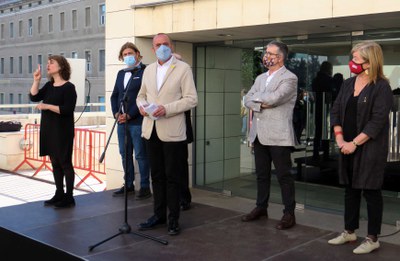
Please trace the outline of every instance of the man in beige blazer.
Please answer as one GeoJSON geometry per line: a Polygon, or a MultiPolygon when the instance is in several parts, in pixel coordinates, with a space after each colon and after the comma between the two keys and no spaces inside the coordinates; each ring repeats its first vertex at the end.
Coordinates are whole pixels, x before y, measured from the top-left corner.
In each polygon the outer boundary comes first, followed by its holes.
{"type": "Polygon", "coordinates": [[[245,97],[245,106],[254,111],[254,115],[249,135],[249,139],[254,145],[255,164],[257,179],[257,195],[256,208],[246,215],[241,218],[243,222],[253,221],[263,216],[269,217],[267,210],[270,192],[271,174],[271,165],[272,161],[276,170],[276,175],[280,185],[282,198],[284,206],[284,214],[282,218],[276,226],[277,229],[287,229],[295,225],[295,195],[294,180],[290,172],[292,163],[291,160],[291,152],[294,145],[296,145],[296,140],[292,122],[293,116],[293,111],[297,96],[297,84],[298,80],[296,76],[284,67],[284,63],[288,54],[288,47],[283,43],[276,41],[271,41],[266,48],[266,53],[263,59],[265,65],[269,70],[265,73],[259,75],[251,89],[245,97]]]}
{"type": "Polygon", "coordinates": [[[180,191],[185,173],[185,168],[187,159],[186,152],[186,131],[185,112],[197,106],[197,95],[192,72],[189,65],[175,58],[172,54],[172,42],[168,35],[160,33],[153,38],[153,50],[157,57],[157,62],[153,63],[146,67],[143,75],[141,88],[137,98],[137,104],[141,113],[144,117],[142,127],[142,137],[146,139],[147,150],[150,162],[154,202],[154,215],[145,222],[139,224],[139,230],[151,229],[161,224],[165,224],[167,220],[167,207],[168,211],[168,234],[173,235],[179,234],[180,228],[178,223],[180,211],[180,191]]]}

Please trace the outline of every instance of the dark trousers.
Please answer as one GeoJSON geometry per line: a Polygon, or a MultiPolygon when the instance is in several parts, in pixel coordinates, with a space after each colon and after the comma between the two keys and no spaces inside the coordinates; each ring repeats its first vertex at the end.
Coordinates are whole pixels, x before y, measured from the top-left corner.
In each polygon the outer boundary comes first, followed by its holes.
{"type": "Polygon", "coordinates": [[[270,194],[271,174],[272,163],[274,164],[278,181],[280,185],[281,191],[282,201],[285,207],[284,213],[294,214],[295,206],[295,192],[294,179],[291,174],[290,171],[292,163],[291,160],[291,147],[281,146],[270,146],[262,145],[256,137],[254,144],[255,161],[257,180],[257,199],[256,203],[257,207],[267,208],[270,194]]]}
{"type": "Polygon", "coordinates": [[[184,170],[182,183],[182,187],[180,191],[180,203],[182,204],[186,204],[191,203],[191,193],[189,187],[189,173],[188,154],[188,147],[186,144],[185,153],[185,157],[186,159],[184,163],[184,170]]]}
{"type": "Polygon", "coordinates": [[[167,215],[167,206],[169,210],[168,219],[173,219],[178,220],[180,212],[180,190],[182,186],[183,180],[185,161],[187,162],[187,157],[185,151],[187,151],[187,146],[186,141],[178,142],[163,142],[158,138],[155,127],[150,138],[146,143],[147,145],[147,150],[150,162],[154,202],[154,214],[161,219],[165,219],[167,215]]]}
{"type": "Polygon", "coordinates": [[[352,154],[343,156],[343,164],[347,170],[348,176],[348,184],[345,189],[345,214],[344,212],[345,229],[348,230],[353,231],[359,228],[360,209],[361,203],[361,194],[363,194],[367,204],[368,226],[368,235],[377,236],[381,231],[381,227],[383,212],[383,200],[381,190],[356,189],[352,188],[353,169],[354,159],[354,154],[352,154]]]}
{"type": "Polygon", "coordinates": [[[66,184],[66,194],[71,196],[73,195],[74,183],[75,174],[72,162],[72,156],[71,156],[65,155],[67,156],[50,156],[50,158],[53,170],[53,175],[55,182],[56,188],[58,192],[64,191],[64,187],[63,182],[65,176],[66,184]]]}
{"type": "Polygon", "coordinates": [[[354,231],[359,228],[360,209],[361,199],[361,193],[362,193],[367,203],[368,225],[368,235],[377,236],[381,231],[381,227],[383,211],[383,200],[381,190],[370,190],[354,189],[348,186],[345,190],[345,213],[344,217],[345,221],[345,229],[347,230],[354,231]]]}

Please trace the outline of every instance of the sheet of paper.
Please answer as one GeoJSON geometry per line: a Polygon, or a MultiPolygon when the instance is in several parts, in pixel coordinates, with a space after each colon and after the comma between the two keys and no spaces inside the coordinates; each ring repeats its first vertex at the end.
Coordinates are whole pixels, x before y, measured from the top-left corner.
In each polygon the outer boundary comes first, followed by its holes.
{"type": "Polygon", "coordinates": [[[152,103],[144,107],[143,105],[143,108],[147,114],[148,114],[151,119],[156,120],[158,119],[158,117],[154,117],[153,115],[154,111],[158,108],[158,105],[152,103]]]}

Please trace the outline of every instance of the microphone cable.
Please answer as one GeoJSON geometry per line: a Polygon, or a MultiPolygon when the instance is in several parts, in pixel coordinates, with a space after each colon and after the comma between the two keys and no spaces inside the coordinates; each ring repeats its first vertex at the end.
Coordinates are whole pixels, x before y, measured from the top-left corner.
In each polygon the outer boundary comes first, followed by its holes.
{"type": "Polygon", "coordinates": [[[89,102],[90,97],[91,85],[90,81],[86,78],[85,77],[85,81],[88,82],[88,93],[86,97],[86,101],[83,109],[81,113],[77,119],[74,123],[74,124],[78,122],[82,115],[86,110],[89,102]]]}

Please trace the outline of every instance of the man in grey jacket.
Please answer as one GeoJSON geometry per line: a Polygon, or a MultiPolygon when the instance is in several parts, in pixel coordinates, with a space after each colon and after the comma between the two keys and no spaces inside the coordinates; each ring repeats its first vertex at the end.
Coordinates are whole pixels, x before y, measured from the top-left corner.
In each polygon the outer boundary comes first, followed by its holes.
{"type": "Polygon", "coordinates": [[[267,72],[262,74],[257,77],[254,84],[251,89],[245,97],[245,106],[254,111],[249,137],[250,142],[254,144],[255,161],[257,180],[257,196],[256,207],[248,214],[242,217],[243,222],[253,221],[263,216],[268,217],[267,210],[270,192],[271,174],[271,164],[273,163],[275,167],[277,176],[281,189],[282,200],[284,205],[283,216],[276,226],[277,229],[287,229],[292,227],[296,224],[294,212],[295,208],[295,194],[294,179],[291,175],[290,171],[292,163],[291,158],[291,152],[294,145],[296,145],[296,140],[292,122],[294,105],[295,105],[297,94],[297,77],[283,66],[288,54],[288,48],[283,42],[273,41],[267,45],[265,55],[263,59],[264,65],[268,68],[267,72]]]}

